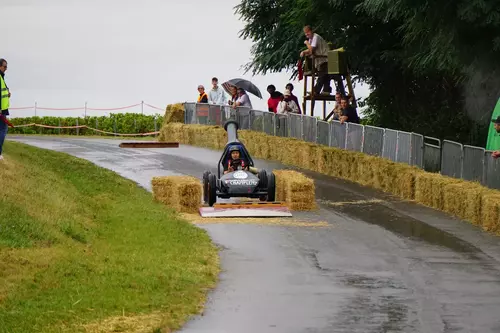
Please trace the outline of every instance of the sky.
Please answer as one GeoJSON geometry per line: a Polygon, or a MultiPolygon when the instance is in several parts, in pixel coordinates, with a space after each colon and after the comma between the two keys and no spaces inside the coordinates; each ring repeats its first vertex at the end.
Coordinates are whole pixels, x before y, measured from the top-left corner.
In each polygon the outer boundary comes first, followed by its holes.
{"type": "MultiPolygon", "coordinates": [[[[219,77],[219,82],[239,77],[252,81],[261,91],[263,99],[250,95],[254,109],[267,110],[267,86],[272,83],[282,92],[287,82],[292,82],[295,87],[294,93],[301,100],[303,93],[303,81],[290,81],[291,72],[285,72],[254,76],[250,72],[245,74],[242,66],[251,60],[251,41],[239,38],[238,33],[245,25],[233,11],[239,0],[212,1],[188,0],[177,2],[162,0],[144,0],[140,2],[128,0],[2,0],[2,18],[0,22],[0,31],[8,31],[2,42],[0,57],[7,59],[8,67],[5,80],[11,91],[11,107],[30,107],[37,104],[37,116],[83,116],[86,103],[88,115],[103,115],[120,112],[164,113],[148,106],[127,108],[120,111],[90,110],[123,107],[143,103],[164,109],[166,105],[179,102],[194,102],[198,95],[197,86],[202,83],[208,91],[213,76],[219,77]],[[55,109],[82,108],[79,110],[44,110],[44,108],[55,109]]],[[[26,110],[11,110],[11,117],[35,116],[34,107],[26,110]]],[[[356,97],[367,97],[370,88],[365,85],[355,87],[356,97]]],[[[315,115],[322,113],[322,106],[316,104],[315,115]]],[[[330,102],[329,109],[334,107],[330,102]]]]}

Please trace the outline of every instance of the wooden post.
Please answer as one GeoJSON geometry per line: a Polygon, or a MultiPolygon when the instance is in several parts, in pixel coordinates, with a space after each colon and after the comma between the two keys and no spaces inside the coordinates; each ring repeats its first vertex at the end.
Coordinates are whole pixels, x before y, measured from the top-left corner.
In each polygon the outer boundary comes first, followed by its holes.
{"type": "Polygon", "coordinates": [[[314,87],[315,83],[315,58],[313,54],[311,57],[311,100],[311,109],[310,114],[312,117],[314,113],[315,99],[315,91],[314,87]]]}
{"type": "Polygon", "coordinates": [[[357,104],[354,92],[351,78],[350,74],[349,67],[347,67],[347,72],[346,79],[348,87],[349,92],[353,98],[353,104],[354,108],[357,108],[357,104]]]}
{"type": "Polygon", "coordinates": [[[307,83],[308,79],[307,75],[304,75],[304,88],[303,99],[303,103],[302,114],[306,114],[306,109],[307,103],[306,99],[307,87],[307,83]]]}

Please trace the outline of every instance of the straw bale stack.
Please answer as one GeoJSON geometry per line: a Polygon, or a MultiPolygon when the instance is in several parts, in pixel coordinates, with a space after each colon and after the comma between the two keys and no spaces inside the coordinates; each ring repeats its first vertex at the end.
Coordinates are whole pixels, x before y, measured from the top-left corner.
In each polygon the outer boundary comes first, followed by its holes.
{"type": "Polygon", "coordinates": [[[309,147],[311,147],[310,151],[310,155],[312,162],[310,166],[311,166],[311,170],[320,173],[325,174],[328,168],[326,159],[325,150],[326,146],[316,145],[313,144],[309,147]]]}
{"type": "Polygon", "coordinates": [[[202,186],[200,182],[197,178],[189,176],[167,176],[165,177],[153,177],[152,182],[153,196],[155,200],[164,204],[180,212],[187,213],[197,213],[201,206],[202,190],[202,186]]]}
{"type": "Polygon", "coordinates": [[[184,123],[184,113],[185,115],[184,105],[181,103],[177,103],[175,104],[171,104],[167,105],[166,110],[164,117],[164,122],[165,124],[174,123],[184,123]]]}
{"type": "Polygon", "coordinates": [[[186,125],[178,123],[167,124],[169,125],[164,124],[160,130],[160,134],[157,141],[164,142],[177,142],[185,144],[185,137],[190,131],[186,131],[186,125]]]}
{"type": "Polygon", "coordinates": [[[269,155],[271,160],[278,161],[284,164],[287,164],[285,157],[288,158],[289,156],[289,151],[288,147],[289,141],[286,139],[281,137],[277,137],[271,136],[268,142],[269,155]]]}
{"type": "Polygon", "coordinates": [[[448,177],[443,176],[439,174],[430,173],[422,172],[417,175],[415,181],[415,200],[420,203],[430,207],[445,211],[444,200],[444,194],[446,190],[447,185],[456,184],[460,182],[460,180],[448,177]]]}
{"type": "Polygon", "coordinates": [[[272,155],[270,153],[270,144],[272,144],[273,143],[269,140],[270,136],[265,134],[266,133],[257,133],[259,134],[255,136],[256,143],[259,147],[260,158],[263,159],[271,159],[272,155]]]}
{"type": "Polygon", "coordinates": [[[485,191],[482,197],[481,225],[484,230],[500,234],[500,191],[487,190],[489,191],[485,191]]]}
{"type": "Polygon", "coordinates": [[[391,192],[396,195],[403,199],[410,200],[415,200],[416,182],[417,175],[418,175],[424,172],[416,167],[415,167],[398,163],[392,163],[392,169],[394,177],[394,182],[392,186],[392,192],[390,188],[388,188],[388,192],[391,192]]]}
{"type": "Polygon", "coordinates": [[[273,172],[276,177],[276,190],[277,200],[286,202],[288,206],[291,210],[302,211],[308,211],[316,209],[317,205],[315,199],[315,188],[314,181],[299,172],[290,170],[274,170],[273,172]]]}
{"type": "Polygon", "coordinates": [[[269,151],[270,149],[269,139],[268,138],[269,136],[264,133],[250,131],[248,130],[239,130],[238,133],[240,141],[242,141],[246,147],[251,153],[255,158],[265,159],[269,159],[271,156],[269,151]]]}
{"type": "Polygon", "coordinates": [[[326,147],[324,149],[325,173],[334,177],[341,178],[353,181],[358,182],[359,178],[358,163],[358,159],[365,155],[359,153],[340,149],[336,148],[326,147]]]}
{"type": "Polygon", "coordinates": [[[477,183],[467,182],[459,182],[457,183],[445,185],[444,194],[444,205],[443,210],[453,215],[477,225],[481,226],[482,219],[481,212],[483,195],[491,192],[477,183]]]}
{"type": "Polygon", "coordinates": [[[325,174],[329,175],[330,176],[340,178],[344,178],[344,173],[345,171],[341,169],[339,161],[338,157],[337,159],[338,150],[337,148],[327,147],[323,149],[323,155],[325,166],[325,174]]]}

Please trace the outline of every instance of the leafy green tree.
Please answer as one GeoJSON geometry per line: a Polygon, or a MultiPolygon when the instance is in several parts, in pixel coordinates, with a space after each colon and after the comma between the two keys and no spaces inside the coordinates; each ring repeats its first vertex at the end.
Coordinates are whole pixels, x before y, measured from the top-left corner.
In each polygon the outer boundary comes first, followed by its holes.
{"type": "Polygon", "coordinates": [[[486,132],[483,128],[488,125],[491,112],[500,94],[500,78],[497,61],[500,51],[500,0],[463,0],[457,1],[431,0],[243,0],[235,9],[245,23],[240,38],[253,40],[252,59],[244,68],[254,74],[263,74],[291,69],[295,70],[300,51],[304,48],[303,25],[310,24],[321,35],[335,47],[344,47],[349,53],[351,71],[357,81],[361,80],[369,84],[373,92],[367,100],[369,106],[368,121],[374,125],[400,129],[471,144],[484,145],[486,132]]]}

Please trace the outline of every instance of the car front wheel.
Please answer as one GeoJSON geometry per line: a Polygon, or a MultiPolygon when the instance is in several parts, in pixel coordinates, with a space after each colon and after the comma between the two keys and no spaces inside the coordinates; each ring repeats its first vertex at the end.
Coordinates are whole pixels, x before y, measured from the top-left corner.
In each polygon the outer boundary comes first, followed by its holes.
{"type": "Polygon", "coordinates": [[[217,198],[216,194],[217,188],[217,180],[215,175],[213,174],[209,174],[208,177],[208,204],[211,208],[216,202],[217,198]]]}

